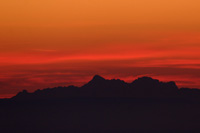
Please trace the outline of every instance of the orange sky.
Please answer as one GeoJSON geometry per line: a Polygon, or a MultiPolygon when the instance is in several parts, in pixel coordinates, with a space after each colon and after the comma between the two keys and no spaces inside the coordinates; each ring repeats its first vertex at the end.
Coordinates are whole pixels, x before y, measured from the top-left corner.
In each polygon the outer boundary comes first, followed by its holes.
{"type": "Polygon", "coordinates": [[[100,74],[108,78],[120,78],[130,82],[139,76],[148,75],[165,81],[174,80],[181,87],[200,87],[200,23],[199,8],[200,0],[122,0],[51,0],[5,0],[0,2],[0,97],[8,97],[23,89],[31,91],[41,88],[48,87],[69,85],[70,84],[81,85],[88,81],[95,74],[100,74]]]}

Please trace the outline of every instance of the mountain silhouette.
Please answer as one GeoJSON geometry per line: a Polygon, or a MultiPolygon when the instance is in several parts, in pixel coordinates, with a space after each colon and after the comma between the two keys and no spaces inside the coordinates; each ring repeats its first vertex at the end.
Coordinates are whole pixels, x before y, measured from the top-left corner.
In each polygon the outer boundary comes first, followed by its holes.
{"type": "Polygon", "coordinates": [[[4,100],[0,100],[0,113],[1,117],[0,126],[0,131],[3,133],[45,133],[43,132],[52,133],[60,132],[75,133],[135,133],[180,133],[200,132],[200,90],[187,88],[178,88],[174,82],[162,82],[156,79],[149,77],[141,77],[130,83],[127,83],[119,79],[114,79],[108,80],[96,74],[88,83],[80,87],[73,86],[49,88],[30,93],[26,90],[21,91],[15,96],[10,99],[4,100]]]}
{"type": "Polygon", "coordinates": [[[183,88],[179,89],[175,83],[176,82],[170,81],[172,82],[162,82],[156,79],[154,79],[150,77],[141,77],[137,79],[130,83],[127,83],[122,80],[118,79],[113,79],[109,80],[102,77],[98,75],[96,75],[92,78],[93,79],[81,87],[71,86],[65,87],[61,87],[49,88],[42,90],[37,90],[33,93],[29,93],[25,90],[21,92],[19,92],[16,96],[12,97],[12,99],[17,100],[28,100],[55,99],[76,98],[176,98],[180,97],[185,98],[190,98],[197,99],[200,95],[200,91],[197,89],[191,89],[183,88]]]}

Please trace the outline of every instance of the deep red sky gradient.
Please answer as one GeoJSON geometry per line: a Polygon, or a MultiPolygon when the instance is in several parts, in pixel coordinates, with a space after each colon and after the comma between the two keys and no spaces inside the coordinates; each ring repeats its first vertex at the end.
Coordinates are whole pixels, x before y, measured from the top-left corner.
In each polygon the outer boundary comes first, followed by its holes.
{"type": "Polygon", "coordinates": [[[198,0],[136,0],[75,0],[71,1],[61,0],[8,0],[0,2],[0,97],[9,97],[24,89],[31,91],[48,87],[63,86],[67,86],[72,84],[80,86],[87,82],[96,74],[101,75],[108,79],[115,78],[119,78],[129,82],[141,76],[150,76],[165,81],[175,81],[179,87],[191,87],[200,88],[200,22],[199,9],[200,1],[198,0]]]}

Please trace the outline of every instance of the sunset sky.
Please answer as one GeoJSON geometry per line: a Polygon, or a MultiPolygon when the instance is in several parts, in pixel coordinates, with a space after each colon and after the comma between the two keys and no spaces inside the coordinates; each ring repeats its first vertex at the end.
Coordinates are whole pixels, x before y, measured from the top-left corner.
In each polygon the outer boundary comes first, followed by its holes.
{"type": "Polygon", "coordinates": [[[21,90],[26,89],[31,92],[35,90],[49,87],[74,85],[81,86],[92,78],[96,73],[108,79],[117,78],[130,82],[138,77],[145,76],[150,76],[165,81],[175,81],[179,87],[183,87],[200,88],[200,0],[0,0],[0,97],[11,97],[21,90]]]}

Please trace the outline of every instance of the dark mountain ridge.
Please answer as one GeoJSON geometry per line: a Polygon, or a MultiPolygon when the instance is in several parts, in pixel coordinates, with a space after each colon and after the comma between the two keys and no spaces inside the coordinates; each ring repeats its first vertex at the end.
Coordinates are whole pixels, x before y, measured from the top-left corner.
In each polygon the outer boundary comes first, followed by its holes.
{"type": "Polygon", "coordinates": [[[152,79],[151,77],[142,77],[137,79],[130,83],[127,83],[122,80],[118,79],[113,79],[109,80],[102,77],[98,75],[95,75],[91,81],[81,87],[71,86],[65,87],[61,87],[49,88],[41,90],[36,90],[35,92],[31,93],[30,93],[25,90],[21,92],[20,92],[15,96],[10,99],[17,100],[39,100],[46,99],[44,100],[52,99],[56,99],[77,98],[182,98],[199,99],[200,101],[200,90],[196,89],[182,88],[179,89],[173,81],[169,82],[162,82],[156,79],[152,79]]]}
{"type": "Polygon", "coordinates": [[[42,133],[46,132],[51,133],[61,132],[74,133],[180,133],[187,133],[200,132],[200,90],[196,89],[182,88],[179,89],[174,82],[161,82],[158,80],[147,77],[142,77],[137,79],[130,83],[127,83],[118,79],[109,80],[97,75],[90,81],[81,87],[72,86],[49,88],[30,93],[25,90],[19,93],[11,99],[0,102],[0,113],[1,117],[0,126],[0,131],[3,133],[42,133]]]}

